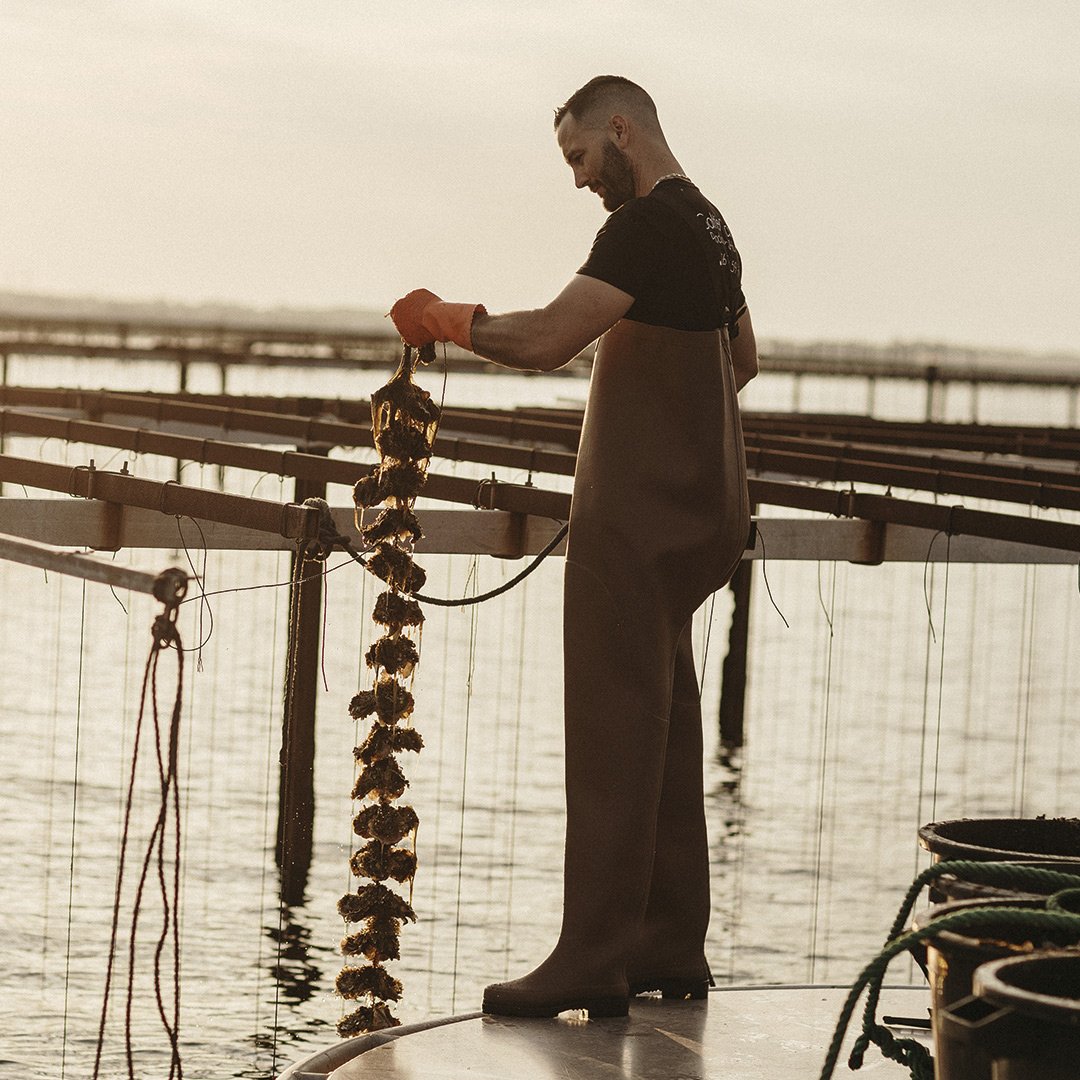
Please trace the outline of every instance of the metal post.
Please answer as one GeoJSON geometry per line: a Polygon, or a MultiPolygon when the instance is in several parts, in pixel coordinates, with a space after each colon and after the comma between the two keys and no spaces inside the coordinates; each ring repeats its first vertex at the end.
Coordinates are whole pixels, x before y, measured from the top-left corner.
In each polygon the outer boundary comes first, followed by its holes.
{"type": "MultiPolygon", "coordinates": [[[[5,389],[8,385],[8,377],[9,355],[6,350],[0,353],[0,383],[5,389]]],[[[6,453],[6,438],[4,434],[0,432],[0,454],[6,453]]],[[[4,497],[4,485],[0,481],[0,498],[4,497]]]]}
{"type": "Polygon", "coordinates": [[[744,741],[744,720],[747,671],[749,617],[753,563],[745,558],[735,571],[730,583],[734,598],[734,606],[729,634],[728,652],[723,662],[721,694],[719,708],[719,725],[721,744],[726,750],[741,747],[744,741]]]}
{"type": "MultiPolygon", "coordinates": [[[[322,595],[322,563],[305,559],[300,553],[294,553],[292,562],[294,583],[290,590],[290,612],[280,764],[279,811],[276,858],[281,872],[281,901],[288,905],[302,905],[312,857],[312,840],[315,803],[314,790],[315,719],[319,669],[322,595]]],[[[301,503],[308,498],[325,498],[326,484],[298,478],[295,485],[295,502],[301,503]]],[[[307,452],[326,454],[328,448],[307,448],[307,452]]]]}
{"type": "Polygon", "coordinates": [[[937,366],[931,365],[926,368],[925,376],[926,386],[925,409],[925,422],[930,423],[935,421],[938,413],[939,377],[940,373],[937,366]]]}

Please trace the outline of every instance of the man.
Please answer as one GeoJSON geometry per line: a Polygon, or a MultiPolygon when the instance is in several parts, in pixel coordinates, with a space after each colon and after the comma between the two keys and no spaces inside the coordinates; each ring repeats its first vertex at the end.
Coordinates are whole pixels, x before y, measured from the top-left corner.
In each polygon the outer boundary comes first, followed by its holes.
{"type": "Polygon", "coordinates": [[[546,961],[522,979],[487,987],[483,1007],[489,1013],[543,1017],[582,1007],[595,1016],[626,1015],[630,995],[657,989],[672,998],[704,997],[711,978],[703,951],[710,910],[707,838],[703,807],[701,714],[690,636],[690,618],[707,596],[727,581],[742,555],[749,532],[749,508],[737,391],[758,371],[754,334],[741,289],[741,262],[725,222],[685,174],[666,143],[652,100],[642,88],[619,76],[597,76],[555,112],[556,139],[578,187],[589,187],[611,213],[578,275],[543,309],[490,316],[480,304],[448,304],[423,289],[398,300],[391,313],[403,339],[412,344],[450,340],[501,365],[523,370],[554,370],[599,337],[575,474],[564,582],[564,709],[567,819],[563,919],[559,941],[546,961]]]}

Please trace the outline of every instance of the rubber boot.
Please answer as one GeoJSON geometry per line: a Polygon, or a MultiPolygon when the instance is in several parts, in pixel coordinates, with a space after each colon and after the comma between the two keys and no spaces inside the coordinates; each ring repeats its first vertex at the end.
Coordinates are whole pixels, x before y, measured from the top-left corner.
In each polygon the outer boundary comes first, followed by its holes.
{"type": "Polygon", "coordinates": [[[564,602],[564,686],[567,820],[563,920],[558,944],[545,962],[524,978],[487,987],[483,1007],[487,1013],[547,1017],[568,1009],[585,1008],[594,1016],[626,1014],[630,990],[626,966],[641,941],[651,883],[678,643],[695,609],[729,577],[742,553],[750,527],[741,432],[727,334],[680,331],[622,320],[600,339],[579,450],[567,551],[564,602]]]}
{"type": "Polygon", "coordinates": [[[649,886],[668,726],[667,712],[672,662],[677,635],[656,625],[648,636],[652,647],[646,651],[627,632],[646,629],[640,619],[628,620],[626,610],[590,568],[569,560],[566,569],[566,616],[564,621],[566,829],[563,918],[558,944],[545,962],[524,978],[486,988],[484,1012],[526,1016],[551,1016],[568,1009],[587,1009],[591,1016],[626,1015],[629,995],[625,966],[643,921],[649,886]]]}
{"type": "Polygon", "coordinates": [[[654,860],[646,912],[641,934],[630,954],[627,971],[630,995],[658,990],[669,999],[704,999],[713,980],[705,956],[704,946],[711,912],[708,838],[704,808],[702,726],[699,693],[689,625],[680,637],[675,666],[662,792],[659,806],[654,860]]]}

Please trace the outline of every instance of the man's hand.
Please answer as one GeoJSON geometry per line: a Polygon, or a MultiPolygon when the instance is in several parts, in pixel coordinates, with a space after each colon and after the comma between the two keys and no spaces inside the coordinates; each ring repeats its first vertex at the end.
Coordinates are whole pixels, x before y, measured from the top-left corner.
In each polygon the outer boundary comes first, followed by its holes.
{"type": "Polygon", "coordinates": [[[759,370],[755,336],[748,309],[744,309],[738,320],[737,326],[738,330],[737,336],[731,340],[733,367],[737,390],[741,390],[747,383],[757,375],[759,370]]]}
{"type": "Polygon", "coordinates": [[[480,304],[447,303],[428,290],[417,288],[395,302],[389,314],[403,340],[409,345],[416,347],[437,342],[450,341],[467,350],[472,351],[471,328],[473,319],[477,313],[486,314],[486,309],[480,304]]]}

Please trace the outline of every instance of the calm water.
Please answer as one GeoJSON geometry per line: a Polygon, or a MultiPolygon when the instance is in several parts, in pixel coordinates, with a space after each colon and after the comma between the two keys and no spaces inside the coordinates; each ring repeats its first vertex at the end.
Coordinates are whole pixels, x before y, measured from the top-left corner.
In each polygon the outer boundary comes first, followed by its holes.
{"type": "MultiPolygon", "coordinates": [[[[1080,803],[1077,709],[1080,603],[1076,567],[859,566],[769,563],[768,582],[788,629],[755,578],[746,747],[734,758],[720,752],[713,727],[731,602],[723,592],[700,612],[696,626],[707,734],[707,783],[714,877],[710,956],[718,980],[736,982],[846,981],[871,957],[920,858],[913,836],[919,823],[936,818],[1018,813],[1077,814],[1080,803]]],[[[359,568],[345,564],[327,576],[325,683],[318,704],[316,853],[305,904],[281,910],[273,858],[286,604],[283,588],[230,592],[185,606],[180,627],[189,647],[210,633],[200,653],[188,653],[182,737],[182,1053],[188,1078],[262,1077],[336,1038],[337,898],[350,887],[352,747],[363,738],[346,705],[362,681],[374,591],[359,568]]],[[[0,563],[4,616],[0,623],[0,839],[5,869],[0,888],[0,1077],[88,1077],[96,1043],[127,777],[154,604],[148,599],[0,563]]],[[[475,610],[435,611],[424,630],[415,719],[428,747],[407,762],[411,801],[421,817],[414,902],[421,921],[402,932],[403,1022],[477,1009],[485,982],[522,972],[545,955],[558,929],[562,831],[560,562],[552,559],[518,589],[475,610]]],[[[143,902],[132,1010],[138,1076],[165,1075],[169,1050],[156,1016],[151,966],[162,914],[151,889],[143,902]]],[[[457,379],[451,376],[447,399],[455,403],[544,402],[582,395],[584,384],[564,379],[457,379]]],[[[204,584],[210,592],[286,581],[288,555],[209,553],[204,584]]],[[[427,557],[432,594],[487,589],[518,569],[499,560],[427,557]]],[[[1061,423],[1069,403],[1060,396],[982,392],[979,418],[1061,423]]],[[[144,744],[127,877],[140,856],[158,805],[152,757],[144,744]]],[[[122,1075],[125,978],[112,994],[104,1076],[122,1075]]],[[[863,408],[864,388],[802,385],[802,407],[863,408]]],[[[889,415],[919,415],[918,387],[878,388],[877,404],[889,415]]],[[[269,498],[288,497],[277,478],[227,474],[228,488],[269,498]]],[[[78,464],[90,456],[81,449],[21,440],[8,450],[78,464]]],[[[789,405],[792,385],[779,379],[753,387],[750,407],[789,405]]],[[[242,374],[229,388],[289,392],[296,376],[242,374]]],[[[367,394],[380,379],[356,383],[329,376],[309,392],[367,394]]],[[[133,564],[155,571],[185,555],[131,554],[133,564]]],[[[173,385],[147,365],[128,375],[128,385],[173,385]]],[[[131,923],[129,892],[118,946],[124,971],[131,923]]],[[[176,664],[162,660],[160,696],[165,707],[176,664]]],[[[218,475],[191,466],[185,482],[214,484],[218,475]]],[[[947,407],[959,419],[972,404],[958,391],[947,407]]],[[[39,363],[34,382],[70,381],[39,363]]],[[[196,533],[185,531],[192,559],[203,569],[196,533]]],[[[137,475],[155,475],[163,463],[139,459],[137,475]]],[[[88,385],[116,382],[112,373],[90,372],[88,385]]]]}

